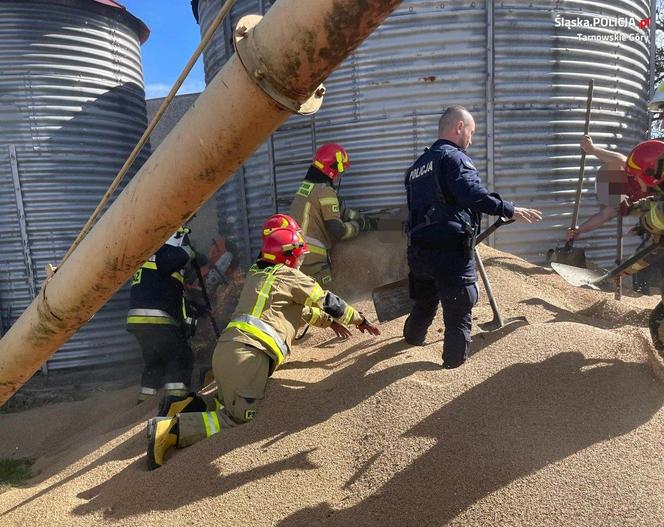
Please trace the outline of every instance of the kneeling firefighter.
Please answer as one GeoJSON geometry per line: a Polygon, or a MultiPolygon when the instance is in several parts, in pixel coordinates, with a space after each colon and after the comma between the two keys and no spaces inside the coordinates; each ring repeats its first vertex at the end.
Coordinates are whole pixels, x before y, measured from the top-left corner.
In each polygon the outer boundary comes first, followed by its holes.
{"type": "Polygon", "coordinates": [[[181,398],[164,398],[159,413],[166,416],[153,418],[148,423],[148,440],[147,461],[149,470],[163,465],[165,453],[172,447],[182,448],[215,434],[224,428],[231,428],[254,419],[259,402],[263,398],[267,379],[288,357],[295,332],[303,322],[320,327],[331,327],[339,337],[347,337],[351,333],[343,326],[354,324],[360,331],[378,335],[378,329],[367,321],[364,316],[338,296],[321,288],[314,279],[298,271],[308,247],[298,228],[280,228],[271,231],[264,239],[260,257],[249,270],[235,311],[230,322],[219,339],[212,359],[214,374],[218,387],[216,400],[206,401],[194,394],[181,398]]]}
{"type": "Polygon", "coordinates": [[[129,309],[126,323],[127,330],[135,336],[141,348],[144,364],[138,403],[153,397],[162,386],[167,394],[180,396],[186,394],[190,383],[193,365],[193,355],[187,340],[193,320],[187,315],[184,296],[184,268],[194,255],[193,250],[184,242],[189,229],[181,227],[153,256],[148,259],[134,275],[131,284],[129,309]]]}

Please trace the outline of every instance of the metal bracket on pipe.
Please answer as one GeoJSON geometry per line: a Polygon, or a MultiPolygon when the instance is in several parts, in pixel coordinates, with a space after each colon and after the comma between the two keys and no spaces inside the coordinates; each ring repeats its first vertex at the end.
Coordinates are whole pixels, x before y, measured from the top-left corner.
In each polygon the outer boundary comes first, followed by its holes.
{"type": "Polygon", "coordinates": [[[302,103],[284,93],[286,89],[282,87],[278,79],[272,76],[271,72],[264,62],[256,46],[253,36],[253,29],[263,17],[259,15],[246,15],[239,20],[234,36],[234,42],[235,50],[242,64],[253,82],[281,107],[285,109],[301,115],[310,115],[316,113],[321,107],[326,88],[321,84],[310,98],[302,103]]]}

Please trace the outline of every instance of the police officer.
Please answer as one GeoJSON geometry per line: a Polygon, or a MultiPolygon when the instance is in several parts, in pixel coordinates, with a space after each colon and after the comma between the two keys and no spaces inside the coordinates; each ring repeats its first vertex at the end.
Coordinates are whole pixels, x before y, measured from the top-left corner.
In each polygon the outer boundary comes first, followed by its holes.
{"type": "Polygon", "coordinates": [[[438,140],[419,157],[406,173],[405,182],[409,215],[407,223],[410,296],[415,302],[411,312],[404,325],[404,338],[410,345],[423,345],[427,331],[435,316],[438,302],[442,304],[445,329],[443,351],[443,367],[449,369],[461,366],[468,357],[471,328],[471,311],[478,298],[473,248],[480,225],[482,213],[501,216],[531,223],[541,220],[541,211],[515,207],[495,193],[490,193],[482,186],[478,172],[465,151],[472,141],[476,123],[470,113],[461,106],[450,106],[439,119],[438,140]]]}
{"type": "Polygon", "coordinates": [[[183,242],[190,229],[180,228],[133,276],[130,292],[130,304],[127,319],[127,330],[135,336],[141,348],[144,362],[144,366],[138,399],[139,403],[154,396],[163,385],[166,394],[177,396],[186,394],[190,383],[193,365],[193,355],[188,343],[186,323],[190,320],[185,309],[183,269],[193,256],[195,252],[183,242]]]}

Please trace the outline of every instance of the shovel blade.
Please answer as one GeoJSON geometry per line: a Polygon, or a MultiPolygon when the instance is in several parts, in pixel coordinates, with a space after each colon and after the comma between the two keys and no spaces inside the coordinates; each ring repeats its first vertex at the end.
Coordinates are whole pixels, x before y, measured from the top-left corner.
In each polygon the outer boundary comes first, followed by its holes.
{"type": "Polygon", "coordinates": [[[390,321],[410,313],[413,303],[412,298],[410,300],[408,279],[405,279],[378,287],[372,291],[372,297],[375,309],[379,322],[390,321]]]}
{"type": "Polygon", "coordinates": [[[520,317],[515,317],[505,320],[501,326],[499,321],[495,319],[489,322],[478,324],[478,326],[482,331],[486,333],[500,330],[504,328],[509,325],[514,325],[517,327],[523,325],[528,325],[529,323],[525,316],[518,316],[520,317]]]}
{"type": "Polygon", "coordinates": [[[553,250],[549,251],[548,258],[550,262],[553,262],[581,268],[586,268],[587,266],[586,257],[584,248],[578,248],[566,245],[561,247],[557,247],[553,250]]]}
{"type": "Polygon", "coordinates": [[[605,273],[605,271],[598,267],[590,269],[583,269],[578,267],[560,263],[552,262],[551,265],[552,269],[570,284],[576,287],[581,287],[586,286],[599,291],[599,287],[593,283],[595,281],[601,278],[605,273]]]}
{"type": "Polygon", "coordinates": [[[523,326],[527,326],[530,324],[526,317],[516,317],[508,320],[501,326],[495,325],[491,328],[486,327],[491,325],[493,321],[485,324],[478,325],[482,331],[475,336],[482,340],[485,344],[489,344],[499,340],[505,337],[512,332],[523,326]]]}

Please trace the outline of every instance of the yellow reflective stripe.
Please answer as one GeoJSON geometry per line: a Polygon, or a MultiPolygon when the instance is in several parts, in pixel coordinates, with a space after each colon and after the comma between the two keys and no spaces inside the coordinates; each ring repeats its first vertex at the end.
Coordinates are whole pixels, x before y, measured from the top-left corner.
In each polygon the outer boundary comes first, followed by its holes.
{"type": "Polygon", "coordinates": [[[658,212],[658,207],[659,206],[655,205],[650,208],[649,218],[651,225],[655,228],[661,231],[664,231],[664,222],[660,218],[658,212]]]}
{"type": "Polygon", "coordinates": [[[306,202],[304,209],[302,226],[301,227],[304,234],[308,233],[307,232],[310,218],[309,217],[311,206],[310,202],[306,202]]]}
{"type": "Polygon", "coordinates": [[[127,316],[127,324],[145,324],[168,325],[177,325],[176,322],[171,319],[165,317],[151,316],[127,316]]]}
{"type": "MultiPolygon", "coordinates": [[[[147,261],[140,267],[147,269],[153,270],[157,270],[157,266],[156,262],[148,261],[147,261]]],[[[184,276],[179,272],[175,272],[170,275],[170,276],[174,278],[180,282],[180,283],[184,283],[184,276]]]]}
{"type": "Polygon", "coordinates": [[[641,170],[641,167],[637,164],[634,161],[633,156],[630,155],[627,160],[627,165],[631,168],[637,170],[641,170]]]}
{"type": "Polygon", "coordinates": [[[344,172],[344,167],[343,163],[344,159],[340,150],[336,152],[337,169],[340,173],[344,172]]]}
{"type": "Polygon", "coordinates": [[[317,160],[314,160],[313,165],[320,169],[322,169],[326,166],[323,163],[317,160]]]}
{"type": "Polygon", "coordinates": [[[351,306],[347,305],[344,311],[343,318],[342,316],[341,322],[342,324],[347,325],[351,322],[355,313],[355,311],[351,306]]]}
{"type": "Polygon", "coordinates": [[[304,197],[308,197],[313,189],[314,188],[314,184],[313,183],[303,182],[298,189],[296,193],[296,194],[300,195],[304,197]]]}
{"type": "Polygon", "coordinates": [[[314,325],[316,321],[320,318],[320,313],[321,313],[320,309],[315,307],[311,307],[311,314],[309,322],[309,324],[314,325]]]}
{"type": "Polygon", "coordinates": [[[327,254],[327,250],[323,248],[312,245],[309,245],[309,252],[319,255],[324,256],[328,255],[327,254]]]}
{"type": "Polygon", "coordinates": [[[252,316],[259,318],[263,312],[266,303],[269,296],[269,293],[275,280],[274,274],[280,266],[275,266],[268,274],[262,286],[260,291],[255,305],[252,311],[252,316]]]}
{"type": "Polygon", "coordinates": [[[322,206],[331,205],[338,205],[339,203],[338,198],[334,197],[335,198],[330,197],[328,198],[320,198],[319,201],[322,206]]]}
{"type": "Polygon", "coordinates": [[[216,412],[202,412],[202,416],[206,432],[206,436],[209,437],[219,432],[220,428],[218,417],[216,412]]]}
{"type": "Polygon", "coordinates": [[[312,291],[306,300],[305,303],[306,306],[311,306],[317,303],[325,294],[325,292],[319,284],[315,283],[312,291]]]}
{"type": "Polygon", "coordinates": [[[248,323],[239,321],[232,321],[228,324],[226,329],[234,327],[249,334],[250,335],[255,337],[266,345],[273,353],[275,355],[276,363],[275,367],[277,367],[283,363],[285,357],[276,341],[269,335],[258,328],[248,323]]]}

